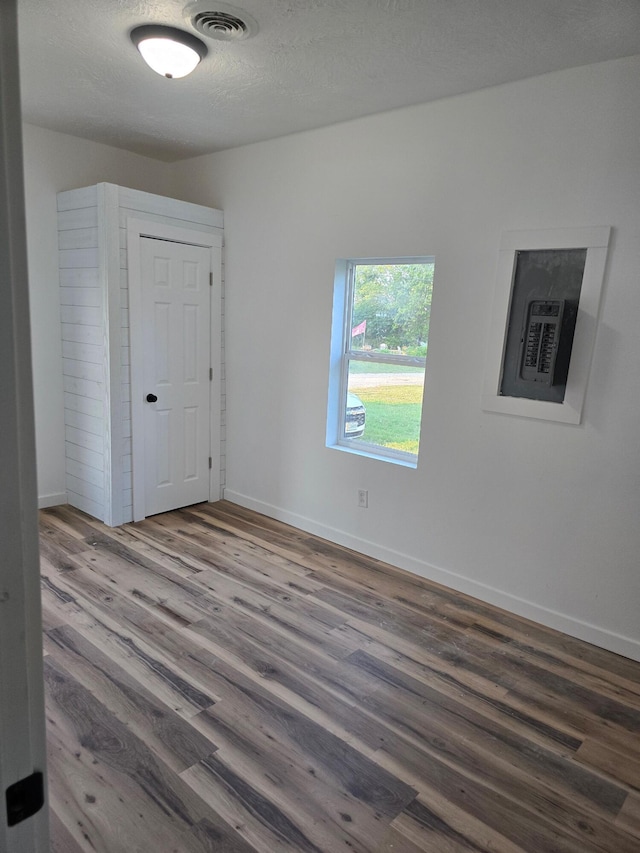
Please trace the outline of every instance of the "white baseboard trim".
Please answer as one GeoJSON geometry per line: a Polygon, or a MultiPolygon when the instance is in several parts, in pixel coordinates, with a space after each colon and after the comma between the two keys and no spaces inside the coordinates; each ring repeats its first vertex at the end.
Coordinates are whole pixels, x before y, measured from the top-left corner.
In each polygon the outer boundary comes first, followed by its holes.
{"type": "Polygon", "coordinates": [[[66,492],[39,496],[38,499],[38,508],[41,509],[61,505],[67,504],[67,496],[66,492]]]}
{"type": "Polygon", "coordinates": [[[602,628],[550,609],[449,571],[431,565],[405,554],[352,535],[342,530],[324,525],[309,518],[225,488],[224,499],[288,524],[366,555],[390,564],[538,623],[626,657],[640,661],[640,641],[602,628]]]}

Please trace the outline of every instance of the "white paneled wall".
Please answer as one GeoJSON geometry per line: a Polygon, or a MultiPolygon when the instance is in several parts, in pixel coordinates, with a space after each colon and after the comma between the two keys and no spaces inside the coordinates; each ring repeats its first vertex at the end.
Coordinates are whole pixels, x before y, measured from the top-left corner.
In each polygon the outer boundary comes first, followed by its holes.
{"type": "MultiPolygon", "coordinates": [[[[133,520],[131,394],[127,226],[129,218],[182,228],[222,234],[222,211],[109,184],[99,185],[58,193],[59,262],[65,417],[66,488],[69,503],[114,526],[133,520]]],[[[222,486],[225,479],[224,424],[220,453],[222,486]]]]}
{"type": "Polygon", "coordinates": [[[225,350],[225,275],[224,249],[223,247],[222,258],[222,271],[221,282],[222,288],[221,309],[221,350],[220,354],[221,374],[221,408],[220,443],[220,497],[224,497],[224,491],[226,484],[226,373],[225,350]]]}
{"type": "Polygon", "coordinates": [[[104,330],[105,313],[102,284],[99,273],[97,187],[87,188],[58,196],[58,233],[64,403],[66,476],[67,497],[71,504],[103,520],[105,516],[105,390],[106,340],[104,330]]]}

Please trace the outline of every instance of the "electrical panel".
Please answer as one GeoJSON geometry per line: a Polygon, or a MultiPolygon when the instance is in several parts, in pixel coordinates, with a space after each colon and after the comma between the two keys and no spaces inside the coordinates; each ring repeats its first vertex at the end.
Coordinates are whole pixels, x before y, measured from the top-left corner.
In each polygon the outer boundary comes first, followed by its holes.
{"type": "Polygon", "coordinates": [[[555,371],[561,333],[564,308],[564,300],[533,300],[528,303],[525,314],[525,322],[521,340],[520,375],[523,380],[542,383],[546,385],[554,385],[555,371]]]}
{"type": "Polygon", "coordinates": [[[564,400],[586,258],[586,249],[518,250],[515,254],[511,296],[502,361],[502,370],[499,393],[504,396],[525,398],[560,403],[564,400]]]}

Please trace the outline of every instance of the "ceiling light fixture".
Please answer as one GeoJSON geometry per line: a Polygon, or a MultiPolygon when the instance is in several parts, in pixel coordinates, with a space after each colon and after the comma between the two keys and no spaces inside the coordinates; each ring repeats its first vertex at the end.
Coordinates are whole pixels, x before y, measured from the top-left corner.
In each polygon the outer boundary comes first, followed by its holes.
{"type": "Polygon", "coordinates": [[[167,78],[180,78],[189,75],[207,54],[207,47],[200,39],[189,33],[179,29],[162,25],[143,25],[133,29],[130,34],[133,44],[137,47],[146,63],[159,74],[167,78]]]}

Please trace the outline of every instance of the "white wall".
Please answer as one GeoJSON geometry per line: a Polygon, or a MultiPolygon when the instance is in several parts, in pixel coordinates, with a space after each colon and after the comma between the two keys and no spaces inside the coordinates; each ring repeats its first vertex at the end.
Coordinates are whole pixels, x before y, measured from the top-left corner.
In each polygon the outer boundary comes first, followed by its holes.
{"type": "Polygon", "coordinates": [[[177,166],[175,190],[189,200],[225,209],[227,368],[227,497],[320,533],[618,651],[640,658],[640,459],[640,287],[637,280],[640,261],[640,57],[559,73],[188,161],[177,166]],[[482,412],[480,404],[500,234],[504,230],[593,226],[614,226],[605,284],[604,301],[582,426],[576,427],[482,412]],[[324,445],[334,260],[338,257],[432,255],[437,259],[420,461],[416,471],[327,449],[324,445]],[[356,507],[356,489],[369,488],[369,510],[356,507]]]}
{"type": "Polygon", "coordinates": [[[63,401],[59,297],[56,197],[57,192],[106,181],[150,192],[169,194],[171,167],[167,164],[107,146],[24,124],[23,136],[29,278],[38,478],[38,492],[41,506],[58,503],[65,497],[63,401]]]}

